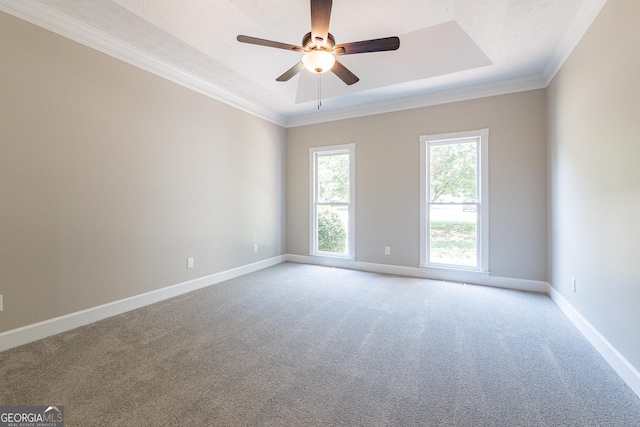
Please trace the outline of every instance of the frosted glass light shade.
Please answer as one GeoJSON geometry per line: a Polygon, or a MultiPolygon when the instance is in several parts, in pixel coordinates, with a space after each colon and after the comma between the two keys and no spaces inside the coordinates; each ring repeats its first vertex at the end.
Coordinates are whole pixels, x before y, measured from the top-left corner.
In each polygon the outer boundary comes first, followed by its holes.
{"type": "Polygon", "coordinates": [[[316,73],[324,73],[330,70],[333,66],[335,62],[335,58],[333,54],[324,50],[319,49],[315,49],[305,54],[302,59],[302,62],[305,68],[310,71],[316,73]]]}

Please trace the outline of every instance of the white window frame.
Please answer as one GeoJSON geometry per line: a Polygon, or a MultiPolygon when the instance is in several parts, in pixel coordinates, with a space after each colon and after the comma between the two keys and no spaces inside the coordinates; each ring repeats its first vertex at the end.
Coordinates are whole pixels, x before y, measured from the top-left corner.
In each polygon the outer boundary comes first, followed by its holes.
{"type": "Polygon", "coordinates": [[[420,263],[419,267],[424,270],[461,270],[481,272],[488,275],[489,271],[489,179],[488,175],[489,129],[482,129],[478,130],[434,135],[420,135],[420,263]],[[453,266],[429,263],[429,217],[430,213],[429,204],[430,178],[429,163],[429,146],[450,143],[463,142],[467,140],[477,140],[478,160],[478,193],[477,197],[478,213],[478,260],[477,267],[453,266]]]}
{"type": "Polygon", "coordinates": [[[355,260],[355,143],[349,144],[309,148],[309,169],[310,177],[309,181],[310,185],[309,197],[310,201],[309,242],[309,255],[314,256],[324,256],[328,257],[355,260]],[[347,254],[339,254],[328,252],[318,250],[317,231],[317,207],[318,203],[317,178],[317,160],[318,156],[327,155],[344,155],[349,154],[349,188],[348,213],[348,243],[347,254]]]}

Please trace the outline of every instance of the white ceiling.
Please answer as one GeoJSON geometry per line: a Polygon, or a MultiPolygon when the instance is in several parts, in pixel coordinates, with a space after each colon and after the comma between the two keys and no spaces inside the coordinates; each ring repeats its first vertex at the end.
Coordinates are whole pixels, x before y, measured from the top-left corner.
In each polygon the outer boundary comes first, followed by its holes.
{"type": "Polygon", "coordinates": [[[284,126],[292,126],[490,95],[545,87],[607,0],[334,0],[329,30],[335,37],[337,44],[390,36],[400,36],[400,49],[395,51],[343,56],[339,60],[361,79],[349,87],[331,73],[322,75],[322,109],[317,109],[318,77],[306,71],[287,82],[276,82],[275,78],[301,60],[300,53],[236,42],[236,36],[242,34],[297,45],[301,44],[303,35],[311,30],[309,0],[0,0],[0,9],[71,38],[284,126]]]}

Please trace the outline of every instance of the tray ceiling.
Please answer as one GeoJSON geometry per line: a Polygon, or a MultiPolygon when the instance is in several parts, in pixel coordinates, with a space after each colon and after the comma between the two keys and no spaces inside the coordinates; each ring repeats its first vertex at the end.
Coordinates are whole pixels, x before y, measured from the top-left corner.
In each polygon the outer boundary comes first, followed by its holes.
{"type": "Polygon", "coordinates": [[[0,9],[115,56],[286,127],[489,95],[545,87],[607,0],[397,0],[393,2],[372,0],[334,0],[329,28],[338,44],[388,36],[400,36],[400,50],[343,56],[339,60],[361,79],[356,85],[346,86],[333,73],[322,74],[322,108],[317,110],[318,78],[306,71],[287,82],[275,82],[277,77],[302,59],[299,53],[236,42],[236,35],[243,34],[298,45],[310,28],[309,0],[201,0],[179,1],[157,0],[34,0],[30,1],[0,0],[0,9]]]}

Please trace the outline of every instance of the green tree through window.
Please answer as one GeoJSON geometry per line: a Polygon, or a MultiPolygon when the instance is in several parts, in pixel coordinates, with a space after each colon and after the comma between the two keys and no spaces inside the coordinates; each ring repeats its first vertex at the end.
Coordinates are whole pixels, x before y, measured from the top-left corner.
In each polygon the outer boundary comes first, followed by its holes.
{"type": "Polygon", "coordinates": [[[477,199],[477,143],[473,141],[460,143],[434,144],[430,148],[430,262],[441,264],[469,266],[477,266],[477,217],[475,204],[477,199]]]}
{"type": "Polygon", "coordinates": [[[477,149],[475,143],[465,143],[461,144],[450,144],[433,146],[431,149],[430,164],[431,180],[431,202],[435,203],[444,199],[448,199],[445,201],[475,201],[477,189],[477,169],[476,165],[477,161],[477,149]]]}

